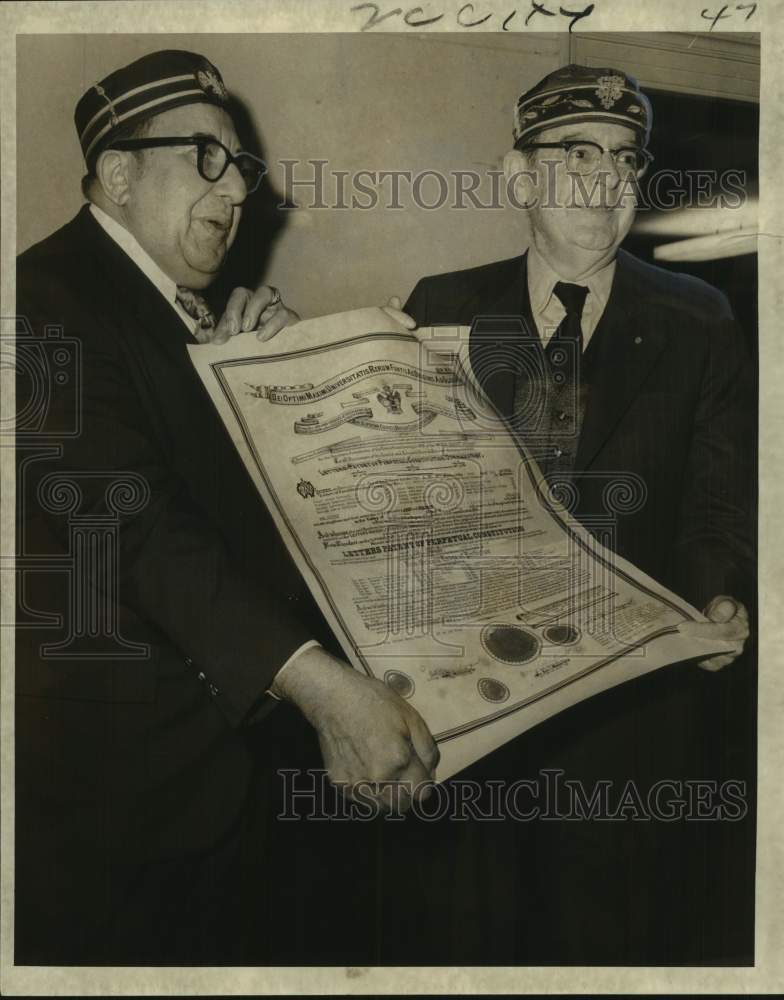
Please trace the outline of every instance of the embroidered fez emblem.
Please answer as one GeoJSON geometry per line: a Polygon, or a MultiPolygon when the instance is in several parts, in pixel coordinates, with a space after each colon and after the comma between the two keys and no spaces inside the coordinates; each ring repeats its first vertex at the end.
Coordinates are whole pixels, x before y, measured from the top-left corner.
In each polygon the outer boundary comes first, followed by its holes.
{"type": "Polygon", "coordinates": [[[110,122],[112,127],[116,127],[119,123],[119,121],[114,104],[104,88],[99,83],[95,83],[94,86],[95,91],[107,102],[110,114],[110,122]]]}
{"type": "Polygon", "coordinates": [[[208,65],[197,71],[196,76],[197,80],[203,91],[213,94],[222,100],[228,100],[228,93],[221,79],[211,67],[208,65]]]}
{"type": "Polygon", "coordinates": [[[611,108],[618,100],[622,96],[624,81],[623,77],[614,75],[601,77],[597,80],[598,85],[595,92],[602,106],[606,109],[611,108]]]}

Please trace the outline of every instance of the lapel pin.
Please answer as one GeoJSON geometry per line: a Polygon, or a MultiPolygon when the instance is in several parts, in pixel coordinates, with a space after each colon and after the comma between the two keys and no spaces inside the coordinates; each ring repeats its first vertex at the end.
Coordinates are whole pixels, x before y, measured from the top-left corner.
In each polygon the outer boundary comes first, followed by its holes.
{"type": "Polygon", "coordinates": [[[642,337],[640,336],[635,336],[634,341],[635,345],[640,345],[642,342],[642,337]]]}

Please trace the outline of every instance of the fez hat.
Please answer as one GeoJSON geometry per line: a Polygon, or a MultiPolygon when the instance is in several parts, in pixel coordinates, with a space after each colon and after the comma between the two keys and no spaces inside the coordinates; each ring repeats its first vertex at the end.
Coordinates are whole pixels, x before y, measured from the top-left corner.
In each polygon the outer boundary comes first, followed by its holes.
{"type": "Polygon", "coordinates": [[[634,78],[617,69],[586,67],[572,64],[556,70],[520,96],[516,105],[514,135],[515,145],[520,148],[542,130],[558,125],[593,121],[619,124],[634,128],[642,145],[646,145],[650,134],[652,119],[651,105],[634,78]]]}
{"type": "Polygon", "coordinates": [[[118,129],[139,124],[165,111],[188,104],[205,103],[225,108],[229,105],[229,96],[218,69],[202,55],[182,50],[164,50],[148,54],[115,71],[89,88],[76,105],[74,117],[77,132],[87,165],[92,168],[100,152],[107,147],[118,129]]]}

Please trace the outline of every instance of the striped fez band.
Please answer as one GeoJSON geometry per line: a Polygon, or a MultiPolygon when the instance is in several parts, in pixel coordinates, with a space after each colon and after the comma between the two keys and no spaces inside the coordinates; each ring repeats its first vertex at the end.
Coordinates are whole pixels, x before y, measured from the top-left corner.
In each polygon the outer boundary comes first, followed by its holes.
{"type": "Polygon", "coordinates": [[[636,80],[619,70],[608,68],[592,68],[572,64],[554,71],[521,96],[516,104],[514,133],[515,145],[520,148],[542,130],[557,126],[583,122],[603,122],[623,125],[634,129],[642,146],[648,143],[652,120],[652,110],[648,98],[642,93],[636,80]]]}
{"type": "Polygon", "coordinates": [[[75,124],[88,169],[92,169],[99,153],[107,147],[112,137],[118,130],[139,124],[165,111],[188,104],[205,103],[227,108],[229,97],[220,74],[216,67],[201,55],[183,50],[165,50],[149,54],[110,74],[106,78],[90,87],[77,104],[74,115],[75,124]]]}

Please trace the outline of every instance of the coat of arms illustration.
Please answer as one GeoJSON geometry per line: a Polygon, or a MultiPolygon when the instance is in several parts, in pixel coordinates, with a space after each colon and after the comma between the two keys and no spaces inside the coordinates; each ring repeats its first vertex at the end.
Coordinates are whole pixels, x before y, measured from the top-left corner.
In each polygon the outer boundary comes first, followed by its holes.
{"type": "Polygon", "coordinates": [[[377,399],[390,414],[402,414],[401,395],[399,391],[387,385],[383,385],[381,393],[377,394],[377,399]]]}

